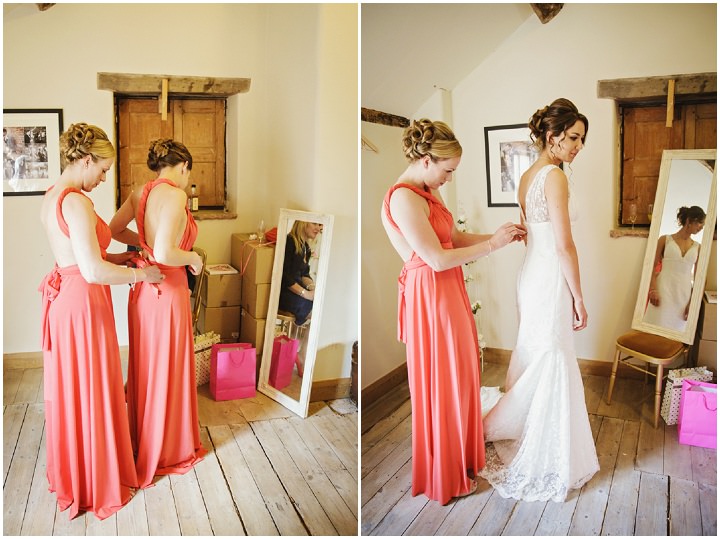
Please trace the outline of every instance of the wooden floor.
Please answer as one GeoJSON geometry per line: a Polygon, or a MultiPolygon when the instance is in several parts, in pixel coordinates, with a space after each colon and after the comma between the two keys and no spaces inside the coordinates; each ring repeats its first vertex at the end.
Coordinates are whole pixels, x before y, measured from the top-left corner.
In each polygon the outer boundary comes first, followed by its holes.
{"type": "Polygon", "coordinates": [[[346,399],[310,404],[310,417],[302,420],[259,392],[256,398],[222,402],[212,401],[206,385],[198,389],[202,441],[209,454],[190,473],[159,478],[155,486],[138,492],[126,507],[102,522],[91,513],[82,514],[70,522],[66,513],[58,512],[54,494],[49,493],[45,470],[45,450],[42,369],[4,369],[4,428],[3,435],[4,481],[3,535],[296,535],[358,535],[358,412],[353,402],[346,399]]]}
{"type": "MultiPolygon", "coordinates": [[[[663,425],[656,429],[651,424],[653,396],[652,384],[639,380],[617,379],[612,405],[605,404],[608,377],[584,376],[586,401],[601,470],[580,491],[575,491],[564,503],[542,502],[519,502],[501,498],[485,480],[478,478],[480,485],[476,494],[455,500],[444,506],[423,496],[411,497],[411,410],[407,385],[401,386],[372,405],[362,407],[361,470],[361,535],[521,535],[619,535],[630,536],[679,535],[684,536],[717,535],[716,451],[678,444],[677,427],[663,425]]],[[[486,362],[482,385],[503,386],[506,367],[486,362]]]]}

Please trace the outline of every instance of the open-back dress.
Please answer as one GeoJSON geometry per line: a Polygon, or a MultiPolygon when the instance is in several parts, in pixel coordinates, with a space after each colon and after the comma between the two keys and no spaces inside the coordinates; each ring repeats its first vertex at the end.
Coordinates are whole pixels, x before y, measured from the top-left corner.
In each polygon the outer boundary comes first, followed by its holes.
{"type": "MultiPolygon", "coordinates": [[[[160,284],[138,283],[131,292],[128,304],[130,337],[127,394],[131,436],[136,458],[138,480],[143,488],[151,484],[154,475],[181,474],[190,470],[206,453],[201,444],[199,433],[192,319],[189,290],[185,266],[176,267],[157,264],[165,277],[160,284]]],[[[145,238],[144,225],[146,203],[151,190],[162,182],[178,187],[168,179],[157,179],[145,185],[139,204],[136,219],[141,247],[152,257],[153,253],[145,238]]],[[[197,236],[197,226],[191,214],[187,210],[187,224],[179,248],[190,251],[197,236]]]]}
{"type": "MultiPolygon", "coordinates": [[[[58,505],[62,511],[70,507],[69,518],[73,518],[83,511],[92,511],[100,520],[111,516],[131,499],[131,489],[138,485],[129,433],[121,363],[109,285],[90,284],[83,278],[77,265],[61,267],[57,266],[45,277],[40,287],[42,295],[42,334],[46,447],[46,472],[50,491],[56,493],[58,505]]],[[[97,215],[96,233],[103,258],[111,241],[111,231],[107,224],[97,215]]],[[[67,188],[59,195],[56,206],[57,221],[62,232],[69,237],[69,229],[62,212],[63,199],[71,192],[85,195],[75,188],[67,188]]]]}
{"type": "MultiPolygon", "coordinates": [[[[592,477],[599,467],[585,402],[584,391],[574,346],[573,327],[573,298],[561,268],[545,195],[545,180],[555,165],[549,165],[539,170],[527,191],[524,216],[527,227],[527,253],[517,281],[517,300],[519,323],[517,343],[512,355],[505,383],[505,393],[483,419],[487,446],[487,465],[479,474],[488,480],[502,497],[528,501],[564,501],[569,491],[580,487],[592,477]]],[[[575,218],[573,205],[569,199],[571,220],[575,218]]]]}
{"type": "MultiPolygon", "coordinates": [[[[460,266],[437,273],[414,253],[403,267],[399,280],[399,309],[398,338],[406,344],[408,376],[412,410],[412,496],[422,493],[429,498],[444,504],[454,497],[468,492],[473,478],[484,464],[484,448],[480,404],[479,348],[476,329],[460,266]]],[[[443,247],[452,248],[451,235],[453,228],[453,217],[442,203],[430,193],[407,184],[395,184],[384,198],[384,211],[388,221],[394,229],[400,232],[390,213],[390,199],[397,188],[410,189],[427,200],[430,209],[429,220],[443,247]]]]}

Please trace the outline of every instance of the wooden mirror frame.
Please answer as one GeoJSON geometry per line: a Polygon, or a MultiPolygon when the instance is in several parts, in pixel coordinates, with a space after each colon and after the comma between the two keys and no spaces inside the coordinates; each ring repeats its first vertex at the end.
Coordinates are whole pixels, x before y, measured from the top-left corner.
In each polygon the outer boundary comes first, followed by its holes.
{"type": "Polygon", "coordinates": [[[644,321],[647,300],[657,245],[670,177],[672,162],[680,160],[694,160],[715,161],[717,152],[714,148],[706,150],[663,150],[657,191],[653,209],[653,213],[644,260],[640,285],[631,327],[644,332],[658,335],[691,345],[694,341],[700,306],[702,300],[715,229],[716,215],[716,191],[717,169],[716,162],[713,171],[703,236],[698,257],[694,285],[692,290],[687,323],[683,331],[657,326],[644,321]]]}
{"type": "Polygon", "coordinates": [[[334,219],[333,215],[286,209],[281,209],[277,230],[277,239],[271,284],[262,358],[258,382],[258,390],[302,418],[307,417],[311,391],[314,366],[316,358],[318,338],[321,322],[323,301],[326,285],[333,223],[334,219]],[[319,246],[319,257],[315,284],[311,323],[309,328],[300,399],[296,400],[269,384],[269,375],[275,334],[275,324],[282,281],[284,258],[287,236],[291,229],[291,223],[296,220],[323,224],[323,229],[319,246]]]}

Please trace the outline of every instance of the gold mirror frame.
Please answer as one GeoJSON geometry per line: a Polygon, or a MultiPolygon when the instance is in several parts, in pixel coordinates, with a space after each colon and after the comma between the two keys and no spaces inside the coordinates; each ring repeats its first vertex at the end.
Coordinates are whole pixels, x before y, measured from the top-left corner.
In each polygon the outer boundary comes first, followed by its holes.
{"type": "Polygon", "coordinates": [[[286,209],[281,209],[277,230],[277,239],[271,284],[262,358],[258,384],[258,390],[302,418],[307,417],[311,391],[314,366],[316,357],[324,294],[326,286],[333,223],[334,219],[333,215],[286,209]],[[307,339],[307,343],[300,396],[296,399],[271,385],[269,379],[275,333],[275,323],[278,313],[278,306],[282,281],[284,259],[287,236],[295,221],[302,221],[323,224],[323,230],[317,247],[319,254],[311,319],[307,339]]]}
{"type": "Polygon", "coordinates": [[[637,299],[632,322],[632,328],[644,332],[658,335],[691,345],[695,339],[695,332],[702,300],[715,229],[716,215],[716,188],[717,168],[715,163],[717,150],[667,150],[663,152],[656,195],[637,299]],[[654,325],[644,321],[646,306],[657,246],[666,202],[671,203],[667,198],[668,188],[671,180],[672,164],[681,160],[692,160],[712,162],[713,166],[709,197],[706,206],[706,218],[701,245],[696,265],[696,270],[687,321],[684,331],[654,325]]]}

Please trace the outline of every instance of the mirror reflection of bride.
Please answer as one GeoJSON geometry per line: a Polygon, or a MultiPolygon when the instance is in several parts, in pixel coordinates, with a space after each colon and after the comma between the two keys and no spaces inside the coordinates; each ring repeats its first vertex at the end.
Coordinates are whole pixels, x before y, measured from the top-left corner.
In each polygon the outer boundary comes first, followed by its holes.
{"type": "Polygon", "coordinates": [[[673,234],[661,236],[658,241],[650,284],[647,308],[644,321],[651,324],[683,331],[687,322],[690,302],[700,246],[700,244],[691,237],[703,230],[706,217],[704,210],[698,206],[682,207],[678,210],[677,217],[681,229],[673,234]]]}

